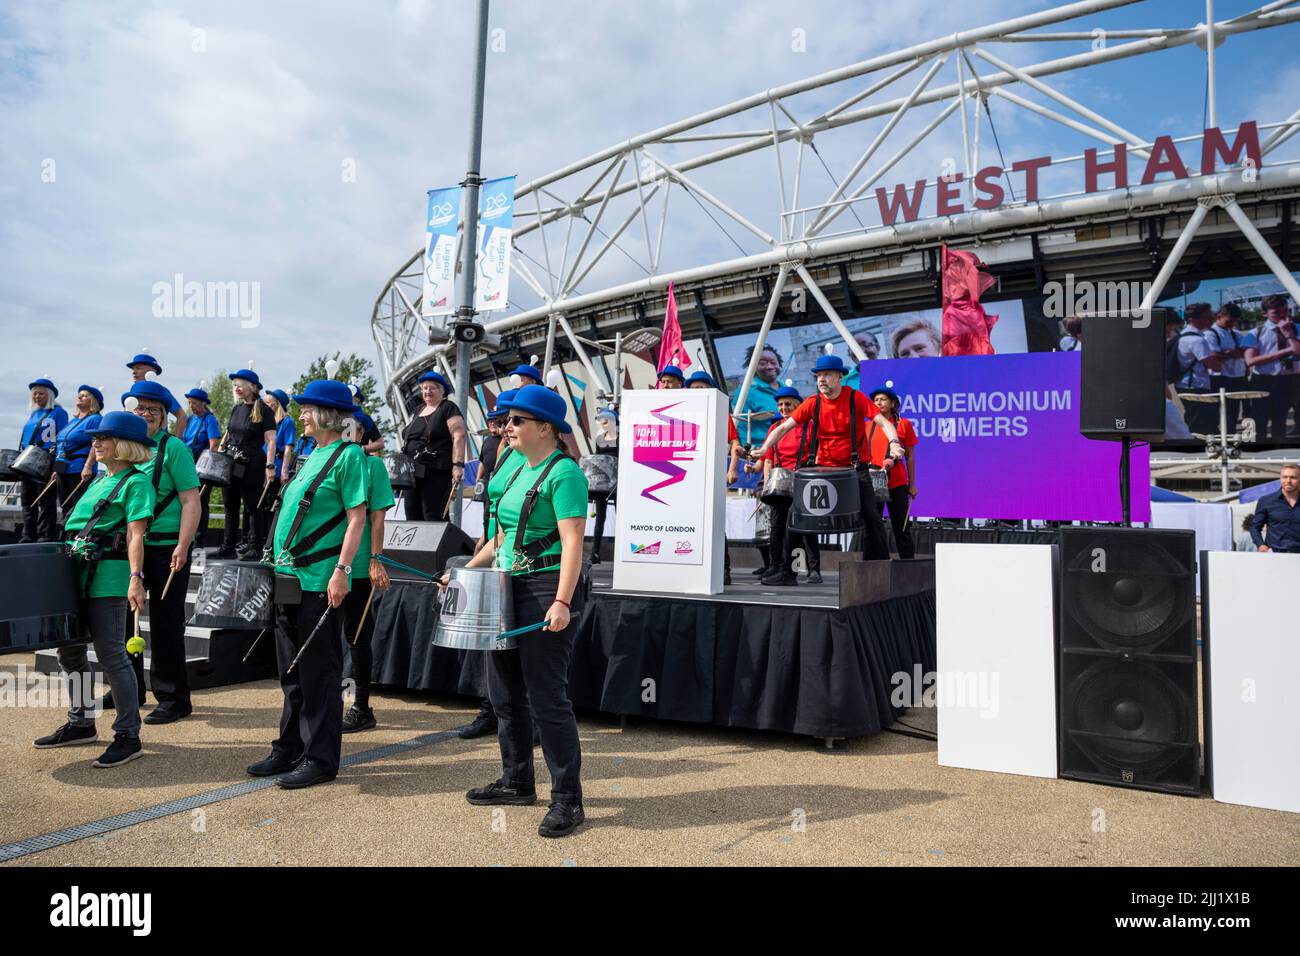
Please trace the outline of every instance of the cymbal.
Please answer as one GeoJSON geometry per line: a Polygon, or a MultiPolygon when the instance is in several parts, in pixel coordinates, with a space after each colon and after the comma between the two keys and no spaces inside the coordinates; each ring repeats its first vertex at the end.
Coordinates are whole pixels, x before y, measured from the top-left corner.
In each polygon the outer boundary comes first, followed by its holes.
{"type": "Polygon", "coordinates": [[[738,413],[735,417],[744,419],[748,421],[755,422],[767,421],[775,417],[776,413],[772,411],[758,411],[756,412],[746,412],[738,413]]]}
{"type": "Polygon", "coordinates": [[[1225,392],[1225,396],[1231,399],[1246,400],[1267,398],[1270,393],[1265,391],[1248,391],[1225,392]]]}
{"type": "Polygon", "coordinates": [[[1184,393],[1178,393],[1180,399],[1184,401],[1191,401],[1209,403],[1216,403],[1220,400],[1218,394],[1184,393]]]}

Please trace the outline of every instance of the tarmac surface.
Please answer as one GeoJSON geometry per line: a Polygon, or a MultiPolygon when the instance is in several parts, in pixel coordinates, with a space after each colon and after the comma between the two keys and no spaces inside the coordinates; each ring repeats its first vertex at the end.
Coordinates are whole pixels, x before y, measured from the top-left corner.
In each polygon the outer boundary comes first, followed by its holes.
{"type": "MultiPolygon", "coordinates": [[[[538,803],[530,807],[473,807],[463,793],[499,776],[497,740],[445,738],[346,766],[334,782],[291,793],[272,786],[21,857],[9,866],[542,865],[1296,865],[1300,860],[1300,819],[1290,814],[1107,786],[938,767],[933,742],[889,733],[848,741],[842,750],[826,751],[820,741],[787,735],[637,719],[621,730],[616,716],[580,713],[586,824],[568,838],[548,841],[535,833],[546,809],[549,777],[538,749],[538,803]]],[[[251,780],[243,767],[266,755],[277,725],[282,694],[274,680],[195,692],[195,715],[173,725],[143,728],[144,758],[117,769],[93,769],[90,764],[111,739],[111,712],[100,716],[98,745],[37,751],[30,742],[64,722],[63,709],[6,699],[0,721],[0,845],[251,780]]],[[[383,692],[371,696],[379,727],[344,737],[344,756],[455,729],[472,720],[477,704],[466,698],[383,692]]],[[[13,681],[32,655],[0,657],[0,680],[13,681]]],[[[903,722],[933,731],[933,712],[910,711],[903,722]]]]}

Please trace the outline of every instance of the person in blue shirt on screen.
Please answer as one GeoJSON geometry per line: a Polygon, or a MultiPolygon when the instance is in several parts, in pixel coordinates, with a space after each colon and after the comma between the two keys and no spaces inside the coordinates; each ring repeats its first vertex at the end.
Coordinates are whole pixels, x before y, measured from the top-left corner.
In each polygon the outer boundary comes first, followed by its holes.
{"type": "MultiPolygon", "coordinates": [[[[739,395],[739,390],[731,396],[731,406],[740,440],[747,449],[761,443],[777,414],[776,392],[780,387],[778,377],[785,363],[775,348],[767,344],[760,353],[755,374],[743,408],[736,408],[735,403],[739,395]],[[751,419],[749,415],[765,414],[762,419],[751,419]]],[[[754,346],[749,346],[742,361],[746,370],[753,357],[754,346]]]]}
{"type": "MultiPolygon", "coordinates": [[[[879,343],[874,333],[867,331],[861,331],[854,334],[855,339],[863,350],[867,360],[876,360],[879,356],[879,343]]],[[[852,367],[844,379],[843,385],[862,391],[857,360],[850,362],[852,367]]]]}
{"type": "Polygon", "coordinates": [[[80,385],[75,402],[76,414],[70,418],[67,425],[58,433],[55,469],[59,476],[58,485],[59,500],[66,518],[73,503],[70,499],[83,480],[87,485],[97,472],[97,462],[91,448],[93,440],[89,432],[99,427],[102,418],[103,396],[99,389],[88,385],[80,385]]]}
{"type": "MultiPolygon", "coordinates": [[[[22,430],[19,452],[31,445],[37,445],[54,456],[58,435],[68,424],[67,410],[57,404],[58,388],[47,378],[38,378],[29,383],[30,396],[29,417],[22,430]]],[[[21,483],[21,498],[23,513],[23,543],[54,540],[57,496],[52,492],[41,497],[47,483],[23,476],[21,483]]]]}

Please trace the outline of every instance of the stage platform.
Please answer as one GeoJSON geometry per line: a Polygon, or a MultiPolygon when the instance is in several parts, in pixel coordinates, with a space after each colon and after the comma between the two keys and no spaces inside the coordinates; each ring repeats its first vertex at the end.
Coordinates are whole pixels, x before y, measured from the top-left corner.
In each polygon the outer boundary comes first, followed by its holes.
{"type": "MultiPolygon", "coordinates": [[[[733,571],[735,583],[718,596],[672,595],[613,590],[609,564],[595,566],[590,597],[580,616],[570,672],[570,692],[576,707],[613,714],[787,732],[822,738],[855,737],[878,732],[902,713],[890,703],[891,675],[935,668],[935,610],[932,560],[852,563],[826,574],[823,584],[774,589],[752,581],[746,568],[733,571]]],[[[433,647],[431,639],[437,620],[436,592],[428,585],[396,585],[377,607],[373,676],[377,684],[480,696],[485,692],[482,654],[433,647]]]]}

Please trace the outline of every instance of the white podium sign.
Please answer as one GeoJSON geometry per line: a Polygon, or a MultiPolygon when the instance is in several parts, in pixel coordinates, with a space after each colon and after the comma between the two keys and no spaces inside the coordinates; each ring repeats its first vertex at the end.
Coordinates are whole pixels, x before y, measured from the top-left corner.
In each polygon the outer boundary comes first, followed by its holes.
{"type": "Polygon", "coordinates": [[[620,452],[615,542],[614,588],[673,593],[714,594],[722,591],[725,538],[725,467],[727,410],[719,390],[679,390],[625,391],[620,412],[620,452]]]}

